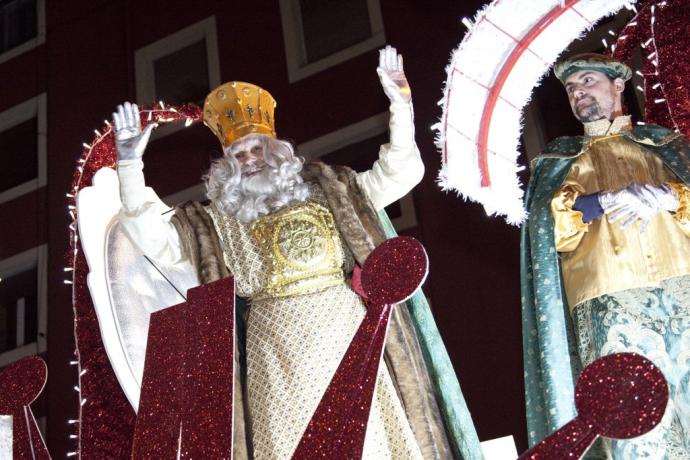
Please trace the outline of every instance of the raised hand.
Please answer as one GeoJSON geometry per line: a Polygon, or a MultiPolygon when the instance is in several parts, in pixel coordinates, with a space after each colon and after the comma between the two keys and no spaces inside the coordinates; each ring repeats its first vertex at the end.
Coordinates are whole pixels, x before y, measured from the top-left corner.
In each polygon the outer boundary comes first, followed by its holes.
{"type": "Polygon", "coordinates": [[[403,57],[397,53],[396,49],[388,45],[383,49],[379,51],[379,65],[376,70],[381,82],[384,92],[391,102],[398,102],[409,103],[411,100],[411,91],[403,69],[403,57]]]}
{"type": "Polygon", "coordinates": [[[142,158],[152,131],[158,124],[154,123],[150,124],[142,131],[138,105],[126,102],[122,105],[118,105],[117,112],[112,113],[113,119],[115,142],[118,158],[118,160],[130,160],[142,158]]]}

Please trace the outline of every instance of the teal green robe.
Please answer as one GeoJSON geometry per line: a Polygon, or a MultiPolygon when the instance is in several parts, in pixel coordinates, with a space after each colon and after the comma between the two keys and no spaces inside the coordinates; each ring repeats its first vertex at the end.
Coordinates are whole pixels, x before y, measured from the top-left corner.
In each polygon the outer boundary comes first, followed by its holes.
{"type": "MultiPolygon", "coordinates": [[[[534,160],[532,173],[525,200],[530,219],[521,229],[521,278],[524,372],[529,446],[532,446],[577,416],[574,401],[574,385],[581,366],[577,356],[572,323],[562,281],[558,254],[555,249],[554,226],[550,205],[553,197],[563,184],[575,159],[588,148],[588,137],[559,137],[547,145],[545,152],[534,160]]],[[[668,168],[686,185],[690,184],[690,143],[677,133],[655,125],[638,126],[622,135],[631,141],[643,145],[647,150],[660,157],[668,168]]]]}

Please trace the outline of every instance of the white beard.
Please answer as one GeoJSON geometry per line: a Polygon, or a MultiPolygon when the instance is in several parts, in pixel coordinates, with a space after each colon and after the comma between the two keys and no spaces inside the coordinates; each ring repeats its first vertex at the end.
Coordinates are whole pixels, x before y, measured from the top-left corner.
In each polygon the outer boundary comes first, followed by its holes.
{"type": "Polygon", "coordinates": [[[259,217],[272,213],[296,201],[304,201],[306,197],[306,184],[290,181],[299,178],[299,172],[283,178],[295,184],[300,189],[300,193],[295,194],[295,185],[287,190],[280,190],[276,182],[276,174],[271,167],[265,167],[262,171],[250,176],[242,175],[239,184],[229,195],[233,198],[226,201],[224,208],[228,210],[227,214],[235,217],[245,224],[253,222],[259,217]]]}

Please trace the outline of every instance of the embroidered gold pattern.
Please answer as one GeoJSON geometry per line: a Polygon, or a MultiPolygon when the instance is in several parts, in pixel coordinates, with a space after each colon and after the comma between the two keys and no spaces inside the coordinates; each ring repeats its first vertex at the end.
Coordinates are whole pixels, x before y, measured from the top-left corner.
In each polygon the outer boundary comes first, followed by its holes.
{"type": "Polygon", "coordinates": [[[309,202],[286,208],[269,215],[260,218],[252,225],[252,233],[258,245],[262,249],[267,263],[266,284],[263,291],[254,296],[254,299],[266,297],[280,297],[315,291],[345,282],[342,268],[343,254],[332,215],[329,210],[313,201],[309,202]]]}

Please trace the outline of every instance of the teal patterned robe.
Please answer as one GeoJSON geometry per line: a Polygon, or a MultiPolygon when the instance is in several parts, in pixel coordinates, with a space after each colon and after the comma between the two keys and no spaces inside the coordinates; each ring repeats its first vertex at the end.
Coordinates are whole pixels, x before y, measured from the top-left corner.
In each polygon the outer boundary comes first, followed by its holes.
{"type": "MultiPolygon", "coordinates": [[[[554,228],[550,204],[553,197],[565,180],[575,159],[588,148],[589,137],[560,137],[547,145],[545,152],[534,160],[532,173],[526,196],[526,207],[530,214],[529,220],[521,229],[521,276],[524,372],[529,446],[532,446],[576,416],[574,401],[574,385],[580,369],[572,325],[561,276],[558,254],[555,249],[554,228]]],[[[638,126],[623,134],[629,140],[642,145],[649,151],[659,156],[668,168],[678,176],[686,185],[690,184],[690,143],[679,134],[655,125],[638,126]]]]}

